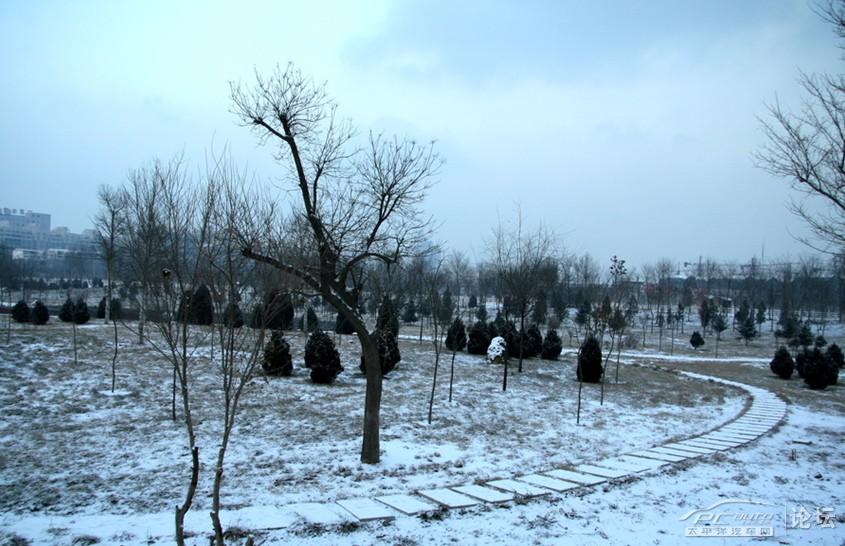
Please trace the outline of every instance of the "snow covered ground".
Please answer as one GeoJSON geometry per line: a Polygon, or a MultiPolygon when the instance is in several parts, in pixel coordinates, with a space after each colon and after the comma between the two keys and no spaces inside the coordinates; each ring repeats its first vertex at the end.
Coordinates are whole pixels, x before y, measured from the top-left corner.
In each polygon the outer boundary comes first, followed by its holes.
{"type": "MultiPolygon", "coordinates": [[[[558,362],[527,360],[523,374],[512,373],[507,393],[501,393],[501,367],[485,365],[481,356],[457,355],[453,403],[447,402],[449,358],[441,360],[432,425],[425,421],[434,361],[430,343],[401,342],[403,362],[385,381],[382,420],[382,463],[374,467],[358,463],[364,379],[357,371],[358,344],[346,337],[340,347],[345,371],[331,387],[312,385],[302,370],[292,378],[256,379],[249,388],[228,459],[223,498],[228,525],[257,531],[265,543],[386,544],[673,544],[716,539],[684,538],[684,513],[737,497],[765,503],[774,516],[775,541],[792,544],[841,544],[845,538],[845,467],[841,448],[845,434],[845,404],[840,387],[812,393],[797,381],[782,382],[761,369],[773,344],[764,340],[747,347],[727,340],[720,348],[720,359],[677,345],[675,356],[653,350],[623,351],[621,383],[607,385],[603,407],[596,386],[585,387],[581,426],[575,426],[574,354],[568,350],[558,362]],[[774,433],[748,446],[628,480],[544,498],[365,524],[315,525],[285,509],[292,504],[413,491],[427,487],[457,485],[584,462],[704,432],[739,414],[748,398],[739,390],[658,370],[657,366],[689,370],[753,384],[776,392],[791,402],[786,423],[774,433]],[[832,508],[834,528],[784,529],[798,508],[832,508]]],[[[109,329],[101,324],[81,327],[80,363],[74,367],[69,326],[53,323],[41,328],[15,326],[9,346],[0,347],[0,489],[0,539],[37,543],[166,544],[172,542],[172,507],[181,498],[189,474],[183,429],[170,420],[170,373],[161,360],[123,331],[117,393],[109,393],[109,329]]],[[[201,357],[195,366],[193,392],[203,467],[199,493],[187,523],[197,544],[207,544],[211,460],[216,449],[221,417],[218,382],[213,366],[201,357]]],[[[300,364],[304,338],[291,333],[295,364],[300,364]]],[[[742,544],[744,539],[729,538],[717,543],[742,544]]]]}

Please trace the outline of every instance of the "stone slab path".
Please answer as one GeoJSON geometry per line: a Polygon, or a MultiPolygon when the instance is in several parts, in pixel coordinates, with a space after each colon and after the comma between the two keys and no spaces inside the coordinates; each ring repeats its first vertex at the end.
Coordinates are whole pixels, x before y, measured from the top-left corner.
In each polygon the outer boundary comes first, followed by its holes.
{"type": "Polygon", "coordinates": [[[409,494],[395,494],[366,498],[344,499],[327,503],[304,503],[288,507],[310,523],[334,524],[350,521],[388,520],[403,515],[416,515],[444,508],[455,509],[513,501],[517,498],[541,497],[546,495],[559,494],[575,489],[595,487],[600,484],[640,473],[658,471],[670,465],[741,447],[767,433],[779,424],[786,415],[787,404],[769,391],[740,383],[695,373],[680,372],[687,376],[701,380],[714,381],[743,389],[751,398],[751,407],[733,420],[699,435],[624,454],[593,463],[564,468],[545,469],[524,475],[503,477],[485,482],[422,490],[409,494]]]}

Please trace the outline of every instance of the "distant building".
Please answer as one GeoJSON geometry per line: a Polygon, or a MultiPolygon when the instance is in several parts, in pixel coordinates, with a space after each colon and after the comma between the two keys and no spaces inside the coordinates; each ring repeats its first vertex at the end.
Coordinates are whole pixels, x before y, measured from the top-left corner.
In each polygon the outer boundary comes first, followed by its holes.
{"type": "Polygon", "coordinates": [[[51,220],[51,215],[42,213],[36,213],[30,210],[4,208],[0,210],[0,229],[16,230],[45,233],[50,232],[51,220]]]}
{"type": "Polygon", "coordinates": [[[65,227],[51,228],[51,214],[34,212],[30,210],[2,208],[0,212],[0,245],[10,251],[13,259],[34,263],[34,271],[55,272],[65,269],[63,265],[66,260],[73,259],[76,265],[72,268],[93,276],[99,273],[101,267],[96,238],[94,229],[85,230],[81,233],[74,233],[65,227]]]}

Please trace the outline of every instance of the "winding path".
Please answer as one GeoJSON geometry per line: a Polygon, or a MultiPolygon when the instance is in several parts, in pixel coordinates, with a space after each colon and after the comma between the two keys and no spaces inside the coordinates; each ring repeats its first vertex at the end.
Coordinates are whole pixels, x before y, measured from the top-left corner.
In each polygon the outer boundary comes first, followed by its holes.
{"type": "Polygon", "coordinates": [[[610,480],[620,479],[743,446],[766,434],[781,422],[786,414],[787,404],[774,394],[764,389],[712,376],[682,371],[688,377],[737,387],[747,392],[751,399],[750,407],[731,420],[702,434],[601,460],[591,464],[584,464],[488,481],[482,485],[473,484],[421,490],[414,493],[339,500],[335,503],[309,503],[288,506],[310,523],[334,524],[346,521],[368,521],[393,518],[400,514],[412,515],[444,508],[463,508],[482,504],[507,502],[519,497],[538,497],[580,488],[593,487],[610,480]]]}

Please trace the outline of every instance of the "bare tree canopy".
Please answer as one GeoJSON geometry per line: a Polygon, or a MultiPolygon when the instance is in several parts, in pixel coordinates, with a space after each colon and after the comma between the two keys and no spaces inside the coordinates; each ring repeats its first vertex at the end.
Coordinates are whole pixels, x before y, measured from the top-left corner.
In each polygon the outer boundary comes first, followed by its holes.
{"type": "MultiPolygon", "coordinates": [[[[532,310],[539,293],[543,291],[550,291],[558,279],[558,241],[556,235],[542,224],[531,232],[525,228],[522,213],[518,210],[515,225],[499,225],[495,228],[490,246],[491,256],[497,268],[499,282],[503,292],[510,300],[510,304],[519,320],[520,336],[525,333],[525,320],[532,310]]],[[[522,373],[524,341],[520,337],[518,370],[522,373]]],[[[508,365],[506,360],[503,378],[503,391],[507,388],[508,365]]]]}
{"type": "Polygon", "coordinates": [[[415,254],[431,234],[432,222],[417,209],[442,163],[432,144],[420,145],[414,141],[369,134],[364,145],[359,147],[354,142],[355,131],[351,123],[338,118],[336,105],[327,95],[323,85],[318,85],[290,64],[284,69],[279,67],[267,78],[257,72],[254,84],[248,88],[231,83],[232,111],[244,126],[251,128],[261,142],[274,147],[276,159],[285,169],[295,189],[284,209],[271,197],[265,195],[263,205],[252,197],[241,233],[244,256],[270,265],[297,278],[308,290],[319,294],[350,322],[362,345],[367,376],[362,461],[375,464],[379,460],[378,423],[381,392],[381,373],[377,350],[358,309],[357,300],[366,263],[374,260],[390,265],[415,254]]]}
{"type": "MultiPolygon", "coordinates": [[[[797,112],[786,111],[778,102],[768,106],[769,118],[760,121],[767,143],[754,155],[757,165],[772,174],[789,180],[793,188],[805,195],[805,199],[791,202],[791,210],[806,222],[822,245],[804,240],[808,245],[821,250],[838,252],[845,248],[845,78],[841,75],[801,73],[800,82],[805,94],[802,108],[797,112]],[[819,210],[813,204],[820,205],[819,210]]],[[[820,15],[832,23],[838,35],[845,39],[845,2],[839,1],[817,6],[820,15]]]]}

